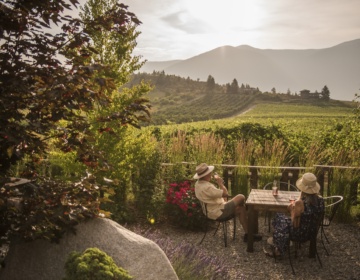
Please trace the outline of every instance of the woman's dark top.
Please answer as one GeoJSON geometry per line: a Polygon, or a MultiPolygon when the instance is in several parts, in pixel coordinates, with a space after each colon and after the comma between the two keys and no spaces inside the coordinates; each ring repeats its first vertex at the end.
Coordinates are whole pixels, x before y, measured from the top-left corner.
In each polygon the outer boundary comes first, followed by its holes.
{"type": "Polygon", "coordinates": [[[286,250],[289,242],[290,234],[291,233],[292,240],[295,240],[301,242],[309,240],[312,235],[316,234],[317,228],[317,219],[321,218],[324,210],[324,201],[322,197],[318,197],[313,201],[317,202],[313,205],[307,201],[305,197],[302,198],[304,205],[304,211],[301,215],[300,220],[300,225],[298,228],[294,228],[291,221],[290,217],[282,213],[277,213],[274,218],[273,223],[274,230],[273,237],[273,244],[279,251],[282,255],[286,250]]]}

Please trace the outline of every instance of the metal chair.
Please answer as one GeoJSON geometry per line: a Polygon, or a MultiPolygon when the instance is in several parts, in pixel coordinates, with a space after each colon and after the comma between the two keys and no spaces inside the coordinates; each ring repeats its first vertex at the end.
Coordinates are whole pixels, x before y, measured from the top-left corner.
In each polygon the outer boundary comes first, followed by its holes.
{"type": "Polygon", "coordinates": [[[214,221],[217,222],[217,226],[215,231],[213,235],[214,236],[217,232],[220,226],[220,224],[222,224],[224,239],[224,244],[226,248],[227,246],[227,232],[228,226],[227,222],[232,219],[233,219],[233,240],[235,240],[236,228],[236,215],[232,215],[232,216],[222,220],[214,220],[209,218],[207,214],[207,204],[201,201],[200,202],[201,206],[206,217],[205,232],[200,242],[199,241],[199,245],[202,243],[205,238],[205,237],[207,234],[209,225],[208,225],[210,221],[214,221]]]}
{"type": "MultiPolygon", "coordinates": [[[[295,258],[297,258],[297,254],[298,250],[304,243],[309,242],[309,253],[311,244],[313,244],[315,252],[312,252],[319,262],[321,269],[322,267],[322,262],[319,256],[317,248],[317,237],[322,224],[323,219],[324,215],[324,211],[320,213],[311,215],[310,222],[308,230],[309,230],[309,237],[301,240],[297,240],[293,235],[292,237],[291,230],[289,234],[288,252],[289,260],[292,270],[293,275],[295,275],[295,272],[291,256],[291,252],[290,241],[291,243],[292,241],[294,250],[295,258]]],[[[311,257],[310,254],[309,257],[311,257]]]]}
{"type": "Polygon", "coordinates": [[[325,229],[326,227],[330,227],[332,221],[339,207],[341,202],[343,201],[343,197],[341,196],[330,196],[328,197],[324,197],[325,210],[324,215],[321,226],[321,241],[325,250],[327,255],[329,255],[328,249],[327,251],[323,238],[324,236],[326,240],[329,245],[330,243],[325,233],[325,229]]]}
{"type": "MultiPolygon", "coordinates": [[[[280,190],[291,191],[299,191],[299,189],[295,186],[287,182],[277,182],[277,186],[278,186],[280,190]]],[[[270,232],[271,226],[271,222],[272,212],[268,211],[265,214],[265,225],[267,220],[268,220],[268,232],[270,232]]],[[[263,188],[265,190],[267,190],[272,189],[273,183],[274,182],[269,182],[271,183],[267,183],[263,188]]]]}

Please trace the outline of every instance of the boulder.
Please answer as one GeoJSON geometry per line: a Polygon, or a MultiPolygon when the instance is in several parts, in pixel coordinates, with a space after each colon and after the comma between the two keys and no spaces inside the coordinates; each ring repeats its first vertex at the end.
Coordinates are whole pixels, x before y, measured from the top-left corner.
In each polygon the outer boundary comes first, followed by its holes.
{"type": "Polygon", "coordinates": [[[61,280],[65,275],[64,264],[69,254],[73,251],[83,252],[87,248],[97,247],[112,257],[116,264],[124,268],[136,279],[158,280],[160,279],[179,280],[173,268],[166,255],[157,244],[152,241],[134,233],[121,226],[117,223],[109,219],[102,218],[98,218],[79,224],[76,228],[76,235],[72,233],[68,233],[61,239],[59,244],[54,244],[44,240],[38,240],[31,242],[24,242],[11,244],[8,254],[5,259],[5,267],[0,269],[0,279],[15,280],[61,280]]]}

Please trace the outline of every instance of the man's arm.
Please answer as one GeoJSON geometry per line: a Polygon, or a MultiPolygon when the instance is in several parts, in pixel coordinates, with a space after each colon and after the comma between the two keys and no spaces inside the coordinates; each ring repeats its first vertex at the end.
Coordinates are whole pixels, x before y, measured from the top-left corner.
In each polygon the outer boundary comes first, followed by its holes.
{"type": "Polygon", "coordinates": [[[228,191],[223,182],[222,178],[221,178],[218,176],[215,178],[219,187],[223,192],[222,198],[223,197],[228,197],[229,193],[228,195],[228,191]]]}

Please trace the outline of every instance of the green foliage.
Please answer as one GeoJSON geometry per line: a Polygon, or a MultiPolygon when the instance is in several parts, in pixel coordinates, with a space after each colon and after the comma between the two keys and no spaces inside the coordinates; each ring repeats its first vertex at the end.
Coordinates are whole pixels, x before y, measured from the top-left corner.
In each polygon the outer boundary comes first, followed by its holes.
{"type": "Polygon", "coordinates": [[[190,137],[188,147],[188,153],[189,155],[187,161],[192,162],[199,164],[204,162],[210,164],[221,163],[224,157],[225,150],[225,146],[224,142],[221,138],[216,136],[212,133],[206,134],[202,134],[198,133],[200,134],[195,134],[190,137]]]}
{"type": "MultiPolygon", "coordinates": [[[[233,174],[233,179],[228,187],[232,195],[240,193],[247,194],[249,190],[249,166],[271,166],[267,169],[262,168],[259,177],[260,185],[275,178],[279,179],[280,169],[274,169],[275,166],[305,166],[309,172],[316,165],[348,166],[355,167],[360,166],[360,145],[358,136],[360,132],[359,122],[354,119],[352,113],[353,106],[316,105],[292,104],[259,104],[252,110],[242,116],[227,119],[152,127],[147,128],[157,137],[161,152],[166,152],[166,162],[173,164],[165,169],[162,174],[167,174],[166,181],[177,180],[177,171],[184,176],[178,179],[189,178],[193,175],[194,167],[199,160],[215,164],[234,164],[238,166],[233,174]],[[170,157],[168,151],[178,156],[170,157]],[[181,162],[188,162],[188,164],[181,164],[181,162]]],[[[333,194],[344,194],[345,199],[344,204],[353,205],[360,178],[354,170],[351,182],[343,176],[335,180],[341,189],[338,190],[332,186],[333,194]]],[[[344,207],[343,214],[349,216],[349,208],[344,207]]]]}
{"type": "Polygon", "coordinates": [[[321,99],[326,100],[324,101],[329,101],[330,99],[330,92],[327,86],[325,85],[322,90],[320,94],[321,99]]]}
{"type": "Polygon", "coordinates": [[[0,209],[1,213],[0,220],[0,235],[2,236],[0,244],[15,236],[28,241],[39,239],[45,239],[54,242],[58,242],[61,237],[67,230],[74,231],[74,226],[85,220],[98,216],[99,212],[99,204],[97,187],[94,183],[94,179],[90,176],[82,179],[81,181],[73,183],[66,183],[62,181],[55,181],[42,178],[32,181],[24,179],[4,179],[0,180],[1,190],[0,209]]]}
{"type": "Polygon", "coordinates": [[[206,89],[211,92],[212,91],[215,89],[215,85],[216,86],[214,77],[213,77],[210,75],[209,74],[206,84],[206,89]]]}
{"type": "Polygon", "coordinates": [[[112,219],[121,222],[131,222],[136,218],[136,214],[142,215],[143,217],[147,215],[148,211],[154,212],[154,207],[158,207],[156,203],[152,201],[155,190],[159,185],[158,181],[164,179],[159,176],[161,170],[160,165],[161,161],[157,145],[154,136],[152,136],[150,131],[144,131],[133,128],[118,128],[114,127],[119,138],[115,139],[106,133],[102,134],[98,139],[97,143],[107,153],[106,161],[110,168],[105,170],[97,170],[98,184],[102,187],[100,178],[104,177],[113,179],[111,186],[114,192],[107,196],[110,200],[107,204],[102,203],[101,208],[112,213],[112,219]],[[134,206],[138,212],[135,212],[134,206]]]}
{"type": "Polygon", "coordinates": [[[233,95],[225,93],[225,87],[217,84],[209,77],[209,82],[194,81],[190,79],[186,79],[172,75],[168,75],[156,72],[152,74],[141,73],[134,75],[134,79],[129,83],[132,84],[144,80],[148,81],[152,84],[154,88],[149,94],[150,100],[153,107],[152,120],[153,124],[179,123],[190,122],[201,120],[217,119],[231,116],[236,114],[240,111],[245,109],[252,101],[257,90],[249,88],[238,89],[241,94],[233,95]],[[220,109],[225,107],[226,110],[220,109]]]}
{"type": "MultiPolygon", "coordinates": [[[[124,33],[116,33],[111,30],[100,29],[95,26],[90,26],[88,31],[90,36],[93,41],[94,48],[99,51],[91,54],[92,59],[97,63],[105,64],[109,66],[103,73],[99,72],[99,77],[104,76],[112,78],[117,85],[117,86],[121,86],[129,80],[131,74],[142,66],[144,62],[140,63],[140,57],[131,55],[136,45],[136,39],[140,33],[136,31],[136,26],[141,22],[131,13],[127,13],[128,18],[126,18],[124,14],[120,19],[124,24],[120,27],[124,33]]],[[[127,6],[121,3],[119,4],[117,0],[87,0],[80,13],[80,17],[85,23],[89,22],[96,21],[105,14],[111,14],[112,10],[120,7],[126,11],[127,6]]]]}
{"type": "Polygon", "coordinates": [[[161,212],[161,206],[164,204],[160,204],[156,197],[156,189],[160,184],[163,179],[160,174],[161,172],[161,159],[158,151],[156,148],[156,143],[153,137],[150,137],[139,143],[138,150],[135,154],[137,155],[134,167],[135,167],[135,171],[133,175],[132,190],[136,207],[143,215],[150,212],[156,218],[157,214],[161,212]]]}
{"type": "Polygon", "coordinates": [[[242,139],[237,142],[234,149],[233,155],[234,164],[238,165],[234,172],[234,179],[233,183],[231,187],[231,195],[234,196],[238,194],[242,194],[247,196],[250,190],[248,175],[249,170],[248,166],[252,165],[255,161],[254,154],[256,146],[255,142],[250,139],[242,139]]]}
{"type": "MultiPolygon", "coordinates": [[[[94,61],[107,64],[108,68],[102,72],[98,72],[98,78],[104,76],[111,77],[117,87],[109,93],[112,99],[110,104],[99,104],[96,111],[92,112],[91,119],[93,124],[91,128],[95,136],[96,147],[105,152],[108,169],[93,170],[97,177],[108,177],[116,181],[113,185],[115,193],[110,196],[114,204],[104,206],[106,210],[111,210],[114,219],[118,221],[129,221],[134,218],[129,208],[129,203],[135,203],[139,205],[141,199],[146,200],[151,200],[152,188],[150,174],[156,176],[156,172],[152,172],[144,167],[152,160],[155,153],[147,134],[138,133],[131,128],[120,124],[116,121],[108,123],[104,126],[102,122],[98,122],[99,119],[106,121],[107,116],[116,116],[118,111],[129,112],[136,110],[147,114],[134,114],[126,116],[136,128],[140,128],[140,123],[146,122],[150,115],[147,104],[148,100],[145,96],[151,88],[148,84],[141,81],[132,84],[131,89],[123,85],[130,81],[130,75],[141,67],[144,62],[140,63],[140,57],[130,55],[136,45],[136,39],[139,34],[136,30],[136,26],[140,23],[136,18],[134,14],[130,13],[130,20],[125,21],[122,28],[126,34],[118,34],[110,31],[93,28],[89,32],[96,48],[100,51],[91,55],[94,61]],[[148,179],[147,183],[140,181],[144,177],[148,179]]],[[[86,2],[80,15],[84,22],[96,20],[103,14],[108,14],[119,5],[124,9],[128,8],[124,4],[120,4],[114,0],[91,0],[86,2]]],[[[140,204],[140,210],[145,211],[140,204]]],[[[157,165],[153,163],[153,168],[157,165]]]]}
{"type": "Polygon", "coordinates": [[[66,276],[62,280],[121,280],[133,279],[126,270],[121,267],[118,267],[111,257],[104,252],[97,248],[87,248],[84,252],[80,253],[75,251],[71,253],[66,261],[65,266],[65,272],[66,276]]]}
{"type": "MultiPolygon", "coordinates": [[[[153,107],[152,114],[152,123],[157,125],[160,124],[182,123],[199,121],[204,120],[211,120],[236,116],[240,114],[247,109],[259,104],[268,106],[269,108],[273,107],[272,111],[276,110],[279,106],[277,105],[282,105],[281,112],[294,115],[294,121],[298,116],[302,117],[310,112],[311,107],[318,108],[327,115],[326,109],[334,107],[347,109],[350,112],[352,105],[345,101],[303,98],[299,96],[279,93],[261,93],[258,89],[242,84],[240,88],[238,86],[238,94],[230,94],[231,88],[230,82],[228,86],[229,93],[227,93],[227,86],[215,84],[214,88],[208,86],[212,81],[211,76],[208,77],[208,81],[205,82],[182,78],[172,75],[167,75],[163,72],[155,72],[151,74],[140,73],[135,75],[131,84],[143,80],[147,80],[152,84],[154,88],[149,95],[151,103],[153,107]],[[310,108],[305,108],[300,105],[307,105],[310,108]],[[302,107],[306,110],[304,112],[300,111],[302,107]],[[296,106],[300,107],[293,111],[296,106]]],[[[314,111],[317,116],[321,117],[320,112],[314,111]]],[[[260,116],[266,120],[267,114],[260,116]]]]}
{"type": "Polygon", "coordinates": [[[344,169],[338,169],[334,170],[331,174],[331,187],[332,193],[329,195],[340,195],[344,197],[343,201],[340,205],[336,215],[336,217],[339,221],[346,222],[352,222],[354,217],[350,214],[353,207],[357,205],[357,200],[356,202],[357,197],[358,187],[360,179],[360,170],[352,169],[344,169]]]}
{"type": "Polygon", "coordinates": [[[354,103],[355,103],[354,116],[356,121],[359,122],[360,120],[360,94],[355,94],[354,103]]]}
{"type": "Polygon", "coordinates": [[[261,170],[261,179],[258,185],[265,185],[266,183],[275,179],[280,180],[279,174],[281,174],[281,168],[271,168],[272,167],[288,166],[291,161],[290,159],[289,150],[282,139],[276,139],[272,141],[265,141],[264,145],[255,149],[254,155],[255,159],[255,166],[269,166],[270,168],[265,168],[261,170]]]}
{"type": "Polygon", "coordinates": [[[227,85],[226,93],[233,94],[238,94],[239,90],[238,81],[235,79],[234,78],[232,82],[228,87],[227,85]]]}
{"type": "MultiPolygon", "coordinates": [[[[27,155],[34,159],[29,164],[36,165],[36,158],[47,152],[47,139],[56,137],[58,146],[64,151],[77,151],[79,160],[92,167],[101,165],[101,153],[91,147],[92,138],[89,120],[83,116],[96,108],[96,104],[108,104],[112,101],[104,92],[115,89],[115,85],[109,77],[104,76],[93,79],[102,71],[107,68],[105,64],[91,64],[89,58],[90,54],[96,51],[90,40],[92,29],[103,30],[126,38],[128,29],[123,24],[132,22],[139,23],[135,16],[127,11],[125,6],[117,5],[109,12],[100,16],[95,20],[84,22],[63,15],[72,7],[64,1],[37,1],[3,1],[0,11],[2,38],[2,47],[0,51],[0,82],[1,86],[0,135],[0,173],[5,174],[11,165],[27,155]],[[55,34],[46,33],[46,28],[52,24],[62,25],[62,30],[55,34]],[[59,59],[60,55],[65,58],[66,63],[62,63],[59,59]],[[65,126],[61,125],[60,120],[65,120],[65,126]]],[[[130,117],[136,112],[147,111],[140,102],[124,110],[113,114],[109,118],[104,117],[98,120],[104,125],[110,121],[120,124],[136,124],[137,119],[130,117]]],[[[73,0],[74,6],[79,3],[73,0]]]]}
{"type": "Polygon", "coordinates": [[[73,152],[64,153],[55,149],[54,149],[49,152],[46,162],[43,162],[42,166],[45,166],[46,171],[41,174],[41,167],[38,168],[40,174],[44,176],[48,176],[52,178],[67,180],[81,177],[81,175],[85,174],[86,169],[84,164],[76,160],[76,154],[73,152]]]}
{"type": "Polygon", "coordinates": [[[1,226],[1,236],[14,234],[27,239],[43,238],[57,240],[66,229],[71,229],[73,225],[86,218],[97,216],[99,203],[108,200],[108,196],[103,195],[106,190],[111,190],[101,185],[104,176],[111,168],[107,162],[107,146],[97,144],[103,139],[105,134],[114,138],[115,132],[121,132],[128,126],[140,127],[140,123],[149,117],[149,108],[147,99],[142,97],[150,88],[143,84],[119,91],[119,86],[128,81],[129,74],[140,67],[139,58],[130,55],[135,45],[135,39],[138,33],[134,30],[140,23],[136,16],[127,10],[127,6],[111,0],[111,6],[92,17],[77,19],[67,15],[70,9],[78,6],[78,0],[64,1],[36,0],[32,1],[19,1],[5,0],[0,2],[0,24],[1,36],[0,63],[0,173],[3,177],[13,171],[10,167],[24,159],[16,175],[34,179],[39,173],[56,174],[74,183],[56,182],[51,179],[39,182],[31,193],[28,188],[8,188],[5,184],[9,180],[1,178],[1,185],[4,195],[0,210],[0,216],[4,221],[1,226]],[[74,182],[86,168],[94,175],[79,182],[74,182]],[[12,208],[9,202],[15,196],[19,201],[19,208],[12,208]],[[60,27],[50,34],[45,28],[50,28],[55,24],[60,27]],[[104,46],[97,41],[102,36],[107,41],[104,46]],[[60,152],[72,153],[64,157],[60,152]],[[114,56],[108,56],[114,50],[114,56]],[[70,160],[73,164],[67,166],[70,160]]]}

